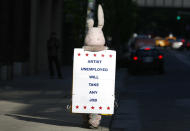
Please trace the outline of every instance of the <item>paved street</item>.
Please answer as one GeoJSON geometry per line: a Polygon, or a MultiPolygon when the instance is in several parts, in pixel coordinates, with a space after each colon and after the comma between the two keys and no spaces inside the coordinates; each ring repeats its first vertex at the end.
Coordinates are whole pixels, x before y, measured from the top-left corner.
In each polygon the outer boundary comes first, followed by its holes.
{"type": "MultiPolygon", "coordinates": [[[[167,50],[165,53],[165,64],[166,74],[161,75],[151,72],[144,72],[138,75],[129,75],[126,68],[122,68],[118,69],[116,79],[116,91],[119,92],[119,107],[115,110],[115,114],[111,120],[111,116],[104,116],[101,127],[97,130],[108,131],[111,123],[111,131],[188,131],[190,128],[190,97],[189,93],[190,89],[190,80],[189,82],[190,67],[189,63],[190,61],[189,52],[180,52],[171,50],[167,50]]],[[[63,79],[49,79],[46,73],[36,77],[30,76],[32,77],[17,78],[11,82],[1,81],[0,86],[1,86],[0,91],[0,131],[68,131],[86,131],[90,130],[82,127],[82,118],[80,114],[73,114],[66,110],[66,106],[71,102],[72,72],[72,67],[65,67],[64,72],[65,75],[63,79]]]]}
{"type": "Polygon", "coordinates": [[[115,131],[188,131],[190,128],[190,94],[189,96],[190,88],[190,62],[189,51],[182,52],[170,50],[165,51],[165,65],[166,73],[163,75],[158,75],[151,72],[145,72],[136,76],[127,75],[127,69],[121,69],[120,80],[122,80],[122,83],[116,85],[120,91],[120,98],[119,107],[116,113],[112,122],[112,130],[115,131]]]}
{"type": "MultiPolygon", "coordinates": [[[[49,79],[49,76],[45,73],[38,76],[23,77],[19,77],[12,81],[1,81],[0,86],[0,131],[87,131],[91,130],[82,127],[82,114],[73,114],[68,110],[66,109],[67,105],[71,104],[72,77],[72,67],[64,67],[63,71],[64,73],[64,79],[49,79]]],[[[106,116],[102,121],[101,127],[97,131],[109,131],[109,124],[112,116],[106,116]]]]}

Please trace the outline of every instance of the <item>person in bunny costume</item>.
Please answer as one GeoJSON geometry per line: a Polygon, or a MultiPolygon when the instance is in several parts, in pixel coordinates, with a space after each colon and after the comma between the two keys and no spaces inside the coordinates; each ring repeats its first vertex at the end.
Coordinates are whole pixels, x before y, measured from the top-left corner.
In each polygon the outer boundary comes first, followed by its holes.
{"type": "MultiPolygon", "coordinates": [[[[88,26],[88,31],[85,38],[85,45],[83,47],[84,50],[89,51],[96,52],[109,49],[105,45],[105,40],[104,35],[102,29],[104,25],[104,15],[103,10],[101,5],[99,5],[98,8],[98,27],[94,27],[94,21],[93,19],[89,19],[87,22],[88,26]]],[[[99,124],[100,126],[101,117],[103,117],[99,114],[86,114],[88,115],[83,115],[84,125],[85,127],[92,128],[98,128],[99,124]]]]}

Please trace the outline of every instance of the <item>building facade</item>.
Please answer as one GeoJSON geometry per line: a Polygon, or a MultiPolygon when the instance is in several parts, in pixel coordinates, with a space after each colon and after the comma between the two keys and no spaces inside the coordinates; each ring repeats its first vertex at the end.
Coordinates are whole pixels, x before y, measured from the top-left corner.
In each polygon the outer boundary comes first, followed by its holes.
{"type": "MultiPolygon", "coordinates": [[[[49,37],[51,32],[56,32],[58,35],[58,37],[61,37],[62,21],[62,0],[5,0],[1,0],[0,2],[1,9],[0,13],[1,21],[0,28],[1,26],[0,53],[0,65],[9,65],[13,68],[18,63],[23,63],[18,65],[15,67],[22,68],[21,66],[26,66],[28,73],[33,73],[39,71],[37,70],[42,70],[47,69],[47,63],[46,42],[49,37]]],[[[20,70],[19,68],[14,70],[20,70]]]]}
{"type": "Polygon", "coordinates": [[[51,32],[56,32],[56,35],[57,33],[59,39],[61,40],[62,25],[63,21],[62,23],[62,5],[63,1],[61,0],[31,0],[30,3],[31,10],[30,13],[30,31],[29,36],[30,34],[29,44],[30,42],[29,51],[29,63],[30,73],[36,73],[40,71],[44,71],[47,70],[48,66],[47,63],[47,40],[49,39],[51,32]]]}
{"type": "Polygon", "coordinates": [[[169,8],[167,7],[174,8],[189,8],[190,6],[190,1],[188,0],[133,0],[136,2],[142,7],[164,7],[169,8]]]}
{"type": "Polygon", "coordinates": [[[83,24],[85,28],[85,16],[86,12],[87,2],[86,0],[78,0],[77,2],[74,0],[0,0],[0,18],[1,20],[0,25],[1,31],[0,29],[1,36],[0,43],[0,79],[12,79],[15,75],[30,74],[37,74],[41,72],[48,71],[47,43],[48,38],[49,39],[51,32],[55,32],[61,44],[61,51],[59,57],[62,63],[67,63],[72,61],[72,52],[74,47],[79,47],[82,41],[82,37],[80,34],[84,31],[82,24],[83,24]]]}

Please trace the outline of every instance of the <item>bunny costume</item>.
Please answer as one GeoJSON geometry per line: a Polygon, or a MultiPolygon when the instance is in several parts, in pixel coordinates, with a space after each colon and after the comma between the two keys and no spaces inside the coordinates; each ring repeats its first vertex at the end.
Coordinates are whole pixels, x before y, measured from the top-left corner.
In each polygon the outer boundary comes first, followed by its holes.
{"type": "MultiPolygon", "coordinates": [[[[85,38],[85,45],[83,46],[84,50],[95,52],[105,50],[109,48],[103,45],[105,45],[105,40],[104,35],[102,29],[104,25],[104,15],[103,10],[101,5],[99,5],[98,8],[98,27],[94,27],[94,21],[93,19],[89,19],[87,22],[88,26],[88,31],[85,38]]],[[[84,125],[90,128],[98,128],[99,124],[100,124],[101,118],[102,116],[99,114],[89,114],[87,115],[83,115],[84,125]]]]}

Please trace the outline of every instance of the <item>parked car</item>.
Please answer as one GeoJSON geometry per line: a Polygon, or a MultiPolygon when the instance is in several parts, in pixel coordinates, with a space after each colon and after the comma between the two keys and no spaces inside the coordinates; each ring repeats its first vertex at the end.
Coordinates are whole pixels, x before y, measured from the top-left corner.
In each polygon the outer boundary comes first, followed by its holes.
{"type": "Polygon", "coordinates": [[[189,50],[190,48],[190,40],[186,40],[183,45],[183,48],[189,50]]]}
{"type": "Polygon", "coordinates": [[[155,47],[146,46],[141,48],[140,48],[135,51],[131,54],[130,61],[129,72],[133,74],[135,74],[139,72],[139,71],[146,70],[152,70],[156,71],[161,74],[164,73],[164,58],[163,53],[159,52],[161,51],[159,50],[155,47]]]}
{"type": "Polygon", "coordinates": [[[171,47],[174,49],[179,50],[183,50],[185,47],[186,40],[183,38],[178,38],[177,40],[172,43],[171,47]]]}
{"type": "Polygon", "coordinates": [[[174,49],[180,49],[183,45],[183,41],[182,43],[181,39],[177,39],[176,41],[172,42],[171,48],[174,49]]]}

